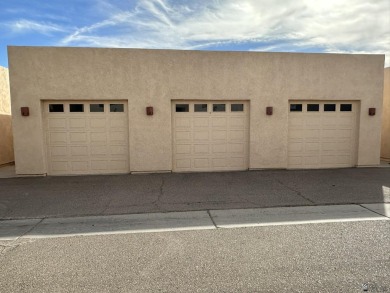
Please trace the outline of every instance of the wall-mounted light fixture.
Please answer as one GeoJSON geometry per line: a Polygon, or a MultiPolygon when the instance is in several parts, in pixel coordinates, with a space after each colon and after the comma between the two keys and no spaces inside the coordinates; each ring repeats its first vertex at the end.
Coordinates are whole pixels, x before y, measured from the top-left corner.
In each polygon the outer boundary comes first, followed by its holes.
{"type": "Polygon", "coordinates": [[[376,113],[376,108],[369,108],[369,116],[374,116],[376,113]]]}
{"type": "Polygon", "coordinates": [[[149,116],[153,115],[153,107],[149,106],[150,107],[146,107],[146,114],[149,116]]]}
{"type": "Polygon", "coordinates": [[[273,107],[266,107],[266,115],[272,115],[273,113],[273,107]]]}
{"type": "Polygon", "coordinates": [[[29,116],[29,107],[21,107],[21,115],[24,116],[29,116]]]}

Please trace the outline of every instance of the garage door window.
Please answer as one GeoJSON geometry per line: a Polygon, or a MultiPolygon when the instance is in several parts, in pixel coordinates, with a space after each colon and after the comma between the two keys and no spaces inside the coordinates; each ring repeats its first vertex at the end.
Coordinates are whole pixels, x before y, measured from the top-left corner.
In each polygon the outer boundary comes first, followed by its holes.
{"type": "Polygon", "coordinates": [[[84,112],[84,105],[82,104],[70,104],[69,107],[69,111],[72,112],[84,112]]]}
{"type": "Polygon", "coordinates": [[[189,104],[176,104],[176,112],[189,112],[189,104]]]}
{"type": "Polygon", "coordinates": [[[110,112],[124,112],[124,105],[122,104],[110,104],[110,112]]]}
{"type": "Polygon", "coordinates": [[[307,111],[310,112],[318,112],[319,110],[319,104],[307,104],[307,111]]]}
{"type": "Polygon", "coordinates": [[[90,112],[104,112],[104,104],[90,104],[90,112]]]}
{"type": "Polygon", "coordinates": [[[49,104],[49,112],[64,112],[64,105],[62,104],[49,104]]]}
{"type": "Polygon", "coordinates": [[[226,105],[224,104],[213,104],[213,112],[225,112],[226,108],[226,105]]]}
{"type": "Polygon", "coordinates": [[[244,110],[244,105],[242,104],[231,104],[231,112],[243,112],[244,110]]]}
{"type": "Polygon", "coordinates": [[[336,104],[324,104],[324,111],[327,112],[332,112],[336,111],[336,104]]]}
{"type": "Polygon", "coordinates": [[[352,111],[352,104],[341,104],[340,107],[340,111],[343,112],[348,112],[352,111]]]}
{"type": "Polygon", "coordinates": [[[302,104],[290,104],[290,112],[302,112],[302,104]]]}
{"type": "Polygon", "coordinates": [[[194,107],[194,112],[207,112],[207,104],[195,104],[194,107]]]}

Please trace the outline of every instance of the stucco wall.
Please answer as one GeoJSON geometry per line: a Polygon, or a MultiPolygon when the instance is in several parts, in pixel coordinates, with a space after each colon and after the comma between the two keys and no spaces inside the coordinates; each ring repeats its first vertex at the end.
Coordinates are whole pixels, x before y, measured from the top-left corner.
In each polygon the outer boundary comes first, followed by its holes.
{"type": "Polygon", "coordinates": [[[382,127],[382,136],[381,153],[381,157],[386,160],[390,160],[390,67],[386,68],[385,67],[384,78],[383,104],[382,127]]]}
{"type": "Polygon", "coordinates": [[[14,160],[12,128],[11,105],[10,97],[9,80],[8,69],[0,66],[0,165],[15,161],[14,160]]]}
{"type": "Polygon", "coordinates": [[[128,100],[129,110],[129,150],[131,171],[159,171],[172,169],[171,100],[179,99],[192,100],[250,100],[250,168],[287,168],[287,162],[288,100],[358,100],[361,104],[357,165],[379,165],[380,147],[384,55],[311,54],[242,52],[217,52],[161,50],[82,48],[18,47],[8,47],[9,57],[16,160],[16,173],[21,174],[46,174],[45,154],[41,108],[42,100],[75,100],[79,99],[128,100]],[[20,117],[21,106],[30,106],[30,117],[20,117]],[[145,106],[154,106],[154,116],[145,116],[145,106]],[[266,117],[265,106],[274,106],[274,115],[266,117]],[[377,116],[368,116],[368,107],[377,107],[377,116]]]}

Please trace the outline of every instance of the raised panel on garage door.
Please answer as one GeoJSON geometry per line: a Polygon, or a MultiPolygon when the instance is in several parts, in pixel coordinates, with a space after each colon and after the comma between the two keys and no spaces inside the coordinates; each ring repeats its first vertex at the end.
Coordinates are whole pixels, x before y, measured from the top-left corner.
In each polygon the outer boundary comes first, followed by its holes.
{"type": "Polygon", "coordinates": [[[43,104],[44,110],[44,115],[48,171],[49,175],[95,174],[129,173],[128,143],[128,129],[127,106],[126,102],[120,101],[57,101],[50,102],[48,101],[43,104]]]}
{"type": "Polygon", "coordinates": [[[249,102],[236,101],[181,101],[172,103],[173,131],[173,171],[177,172],[196,171],[215,171],[238,170],[244,170],[248,169],[249,114],[249,102]]]}
{"type": "Polygon", "coordinates": [[[356,165],[357,139],[357,128],[359,104],[357,102],[339,101],[291,101],[289,105],[288,149],[288,167],[305,169],[316,168],[334,168],[351,167],[356,165]]]}

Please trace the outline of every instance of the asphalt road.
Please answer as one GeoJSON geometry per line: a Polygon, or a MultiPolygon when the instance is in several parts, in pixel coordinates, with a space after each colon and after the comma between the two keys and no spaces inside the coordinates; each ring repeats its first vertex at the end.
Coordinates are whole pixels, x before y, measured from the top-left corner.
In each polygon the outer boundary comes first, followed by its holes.
{"type": "Polygon", "coordinates": [[[3,242],[1,256],[0,292],[363,292],[364,284],[369,292],[390,292],[390,221],[364,221],[358,222],[316,224],[175,232],[75,237],[50,239],[22,240],[7,243],[3,242]]]}
{"type": "Polygon", "coordinates": [[[382,203],[390,201],[390,168],[351,168],[349,169],[305,170],[294,171],[277,170],[211,173],[184,173],[137,175],[47,177],[29,178],[14,178],[0,179],[0,219],[9,219],[98,215],[126,214],[156,212],[270,207],[339,204],[382,203]]]}

